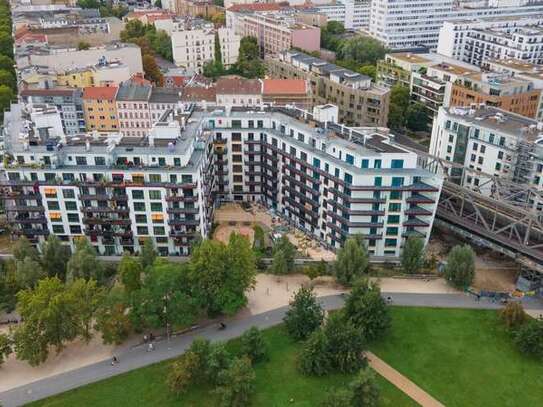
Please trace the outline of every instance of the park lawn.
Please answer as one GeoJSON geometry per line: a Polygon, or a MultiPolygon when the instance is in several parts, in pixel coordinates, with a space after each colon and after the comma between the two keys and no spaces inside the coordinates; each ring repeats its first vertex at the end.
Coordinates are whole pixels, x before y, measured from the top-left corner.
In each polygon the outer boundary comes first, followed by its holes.
{"type": "Polygon", "coordinates": [[[500,323],[496,311],[451,309],[413,308],[392,307],[393,326],[388,338],[370,347],[373,352],[447,406],[541,406],[543,398],[543,361],[534,361],[519,353],[512,342],[510,337],[500,323]]]}
{"type": "MultiPolygon", "coordinates": [[[[212,392],[212,388],[207,386],[198,386],[178,398],[169,391],[165,383],[169,362],[162,362],[79,388],[32,404],[32,406],[45,406],[49,407],[64,406],[156,406],[211,407],[219,405],[217,398],[212,392]]],[[[301,345],[292,342],[286,334],[282,325],[263,331],[269,347],[270,360],[255,365],[256,381],[256,389],[252,405],[260,407],[280,407],[284,406],[303,407],[318,407],[322,398],[330,388],[347,385],[352,376],[346,375],[333,375],[320,378],[303,376],[296,369],[296,356],[301,345]]],[[[378,380],[381,390],[381,406],[408,407],[418,405],[379,375],[378,380]]],[[[228,343],[229,348],[233,353],[237,352],[239,343],[236,339],[228,343]]]]}

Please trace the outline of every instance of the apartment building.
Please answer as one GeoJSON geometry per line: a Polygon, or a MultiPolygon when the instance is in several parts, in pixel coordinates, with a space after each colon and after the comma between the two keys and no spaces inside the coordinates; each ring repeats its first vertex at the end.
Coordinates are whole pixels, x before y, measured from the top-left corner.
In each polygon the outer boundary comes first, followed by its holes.
{"type": "Polygon", "coordinates": [[[159,121],[163,114],[168,111],[176,108],[180,101],[180,90],[172,88],[162,88],[152,87],[151,94],[149,100],[149,109],[151,121],[151,125],[159,121]]]}
{"type": "MultiPolygon", "coordinates": [[[[466,2],[451,0],[435,0],[431,2],[424,0],[374,0],[371,4],[370,13],[369,34],[380,41],[390,49],[399,50],[424,46],[434,50],[438,45],[440,31],[446,22],[453,22],[462,20],[474,22],[498,20],[507,20],[512,23],[516,20],[526,16],[540,16],[543,12],[543,4],[526,0],[519,0],[508,3],[487,1],[473,2],[466,2]],[[489,7],[490,2],[495,3],[489,7]]],[[[443,53],[439,47],[438,53],[443,53]]]]}
{"type": "MultiPolygon", "coordinates": [[[[468,107],[441,107],[433,127],[430,148],[430,153],[452,162],[458,163],[475,170],[498,177],[516,184],[529,184],[541,191],[543,178],[543,150],[540,143],[543,129],[540,122],[494,107],[479,105],[468,107]]],[[[480,177],[471,174],[462,178],[462,185],[473,189],[490,196],[494,193],[490,184],[480,177]]],[[[539,210],[543,209],[543,202],[529,202],[539,210]]],[[[517,194],[513,194],[511,199],[524,199],[517,194]]]]}
{"type": "Polygon", "coordinates": [[[60,114],[64,131],[66,135],[73,135],[85,132],[86,129],[82,97],[82,90],[75,88],[63,88],[43,89],[33,88],[31,89],[23,89],[20,93],[21,100],[26,104],[33,105],[50,105],[55,106],[60,114]]]}
{"type": "Polygon", "coordinates": [[[377,62],[377,83],[382,86],[391,87],[397,84],[399,84],[410,88],[411,80],[411,74],[422,70],[422,69],[434,64],[434,58],[431,58],[430,54],[419,54],[407,52],[394,53],[386,54],[384,59],[377,62]]]}
{"type": "Polygon", "coordinates": [[[310,86],[312,101],[313,106],[331,103],[339,106],[339,120],[347,125],[364,126],[386,126],[388,118],[389,89],[372,84],[371,78],[308,55],[303,53],[292,51],[285,51],[277,56],[266,59],[268,74],[271,78],[295,78],[307,80],[310,86]]]}
{"type": "Polygon", "coordinates": [[[131,75],[128,66],[120,61],[108,61],[101,60],[97,64],[84,67],[78,67],[57,73],[57,82],[59,86],[74,87],[82,88],[94,86],[100,87],[105,86],[118,86],[120,83],[130,79],[131,75]]]}
{"type": "Polygon", "coordinates": [[[447,106],[469,106],[473,104],[484,104],[522,115],[531,118],[536,118],[539,111],[541,93],[541,89],[535,89],[531,81],[511,76],[507,74],[499,73],[472,73],[474,74],[463,75],[453,83],[448,83],[449,91],[447,106]]]}
{"type": "Polygon", "coordinates": [[[521,61],[542,64],[543,58],[543,11],[535,15],[523,15],[512,18],[508,17],[498,18],[487,18],[472,20],[446,21],[440,31],[437,51],[441,54],[488,69],[488,59],[517,59],[521,61]]]}
{"type": "Polygon", "coordinates": [[[225,106],[260,106],[262,103],[262,82],[258,79],[228,78],[219,78],[216,83],[215,87],[216,91],[216,101],[218,105],[225,106]]]}
{"type": "Polygon", "coordinates": [[[310,110],[311,106],[311,91],[306,80],[300,79],[263,79],[262,95],[262,101],[269,104],[281,106],[292,105],[305,110],[310,110]]]}
{"type": "Polygon", "coordinates": [[[112,132],[119,132],[119,123],[117,114],[116,98],[118,87],[111,87],[90,87],[84,88],[82,97],[86,126],[87,131],[112,132]]]}
{"type": "Polygon", "coordinates": [[[117,92],[116,102],[119,121],[119,128],[121,133],[126,136],[141,137],[146,136],[151,128],[151,120],[149,107],[149,103],[152,87],[148,85],[141,85],[130,82],[122,83],[117,92]]]}
{"type": "MultiPolygon", "coordinates": [[[[441,177],[417,167],[417,155],[392,143],[385,130],[372,129],[352,129],[330,122],[326,124],[312,120],[309,113],[302,118],[292,110],[215,109],[213,113],[190,106],[167,113],[145,138],[118,135],[72,138],[62,141],[40,137],[30,130],[26,135],[28,143],[8,143],[18,164],[6,162],[2,193],[9,219],[15,234],[27,236],[33,243],[40,243],[52,232],[72,247],[76,237],[86,235],[101,254],[119,254],[139,251],[145,238],[151,238],[161,254],[188,255],[193,238],[208,236],[212,224],[214,204],[223,200],[262,202],[316,238],[337,249],[348,235],[358,234],[366,240],[370,254],[377,259],[397,260],[407,236],[416,236],[428,241],[442,182],[441,177]]],[[[23,129],[21,112],[17,105],[6,116],[6,125],[23,129]]]]}
{"type": "Polygon", "coordinates": [[[292,48],[298,48],[307,52],[320,51],[320,28],[295,22],[289,17],[285,17],[274,14],[254,14],[243,16],[243,36],[250,36],[256,38],[262,55],[274,55],[292,48]]]}

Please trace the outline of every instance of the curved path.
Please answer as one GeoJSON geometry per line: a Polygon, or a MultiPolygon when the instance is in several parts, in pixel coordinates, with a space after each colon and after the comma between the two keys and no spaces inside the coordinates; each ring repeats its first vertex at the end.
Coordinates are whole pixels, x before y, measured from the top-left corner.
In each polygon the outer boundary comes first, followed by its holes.
{"type": "MultiPolygon", "coordinates": [[[[75,388],[180,355],[189,347],[194,338],[202,337],[215,341],[222,341],[237,337],[252,326],[264,329],[281,323],[288,307],[284,306],[264,313],[236,318],[227,322],[227,328],[221,331],[215,326],[209,326],[157,343],[154,352],[147,352],[144,346],[136,347],[117,355],[120,363],[112,367],[110,359],[47,378],[0,393],[0,405],[7,407],[17,406],[57,394],[75,388]]],[[[471,296],[463,294],[426,294],[388,293],[384,292],[383,296],[391,298],[394,305],[458,308],[491,309],[498,309],[500,305],[484,300],[478,302],[471,296]]],[[[339,295],[320,297],[319,301],[325,309],[330,310],[340,308],[343,304],[343,296],[339,295]]],[[[543,313],[543,302],[535,299],[527,299],[523,301],[526,309],[531,309],[543,313]]]]}

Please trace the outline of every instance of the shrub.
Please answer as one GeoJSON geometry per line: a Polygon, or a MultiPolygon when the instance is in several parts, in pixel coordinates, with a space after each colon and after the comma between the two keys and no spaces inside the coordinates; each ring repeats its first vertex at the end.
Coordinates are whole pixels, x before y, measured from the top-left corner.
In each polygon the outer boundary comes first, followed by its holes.
{"type": "Polygon", "coordinates": [[[452,249],[447,258],[447,264],[444,271],[445,277],[452,285],[458,288],[465,288],[471,285],[475,274],[475,254],[472,248],[468,245],[462,245],[464,246],[457,245],[452,249]]]}
{"type": "Polygon", "coordinates": [[[219,375],[220,384],[215,391],[220,397],[222,407],[244,407],[250,405],[250,398],[254,391],[254,382],[256,377],[249,358],[245,357],[237,358],[232,362],[228,369],[222,371],[219,375]]]}
{"type": "Polygon", "coordinates": [[[200,362],[199,358],[194,352],[187,352],[172,364],[167,378],[167,382],[169,389],[177,394],[183,394],[195,381],[194,372],[199,368],[200,362]]]}
{"type": "Polygon", "coordinates": [[[501,319],[508,329],[515,330],[527,321],[528,316],[525,312],[521,303],[516,301],[508,302],[507,304],[499,313],[501,319]]]}
{"type": "Polygon", "coordinates": [[[266,360],[268,355],[268,350],[267,345],[260,330],[256,327],[252,327],[244,333],[241,337],[241,352],[249,357],[253,363],[260,362],[258,361],[266,360]]]}
{"type": "Polygon", "coordinates": [[[328,354],[328,341],[322,329],[317,331],[313,332],[305,344],[299,358],[299,366],[300,370],[303,374],[317,376],[321,376],[329,373],[332,369],[330,356],[328,354]]]}
{"type": "Polygon", "coordinates": [[[351,401],[351,406],[377,407],[379,403],[379,389],[373,371],[366,367],[360,371],[351,383],[350,382],[349,388],[352,396],[351,401]]]}
{"type": "Polygon", "coordinates": [[[543,359],[543,322],[538,320],[533,320],[523,325],[516,331],[514,340],[520,351],[526,354],[534,357],[538,359],[543,359]]]}
{"type": "Polygon", "coordinates": [[[293,301],[290,302],[289,308],[283,320],[285,324],[288,334],[297,341],[305,339],[321,325],[324,317],[324,313],[317,300],[312,288],[302,287],[295,293],[293,301]]]}

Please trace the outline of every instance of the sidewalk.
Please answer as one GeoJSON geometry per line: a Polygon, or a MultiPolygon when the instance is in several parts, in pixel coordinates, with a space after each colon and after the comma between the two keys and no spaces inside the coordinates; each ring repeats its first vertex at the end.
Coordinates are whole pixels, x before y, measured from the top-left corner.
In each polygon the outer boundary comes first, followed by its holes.
{"type": "Polygon", "coordinates": [[[371,352],[367,352],[366,354],[370,366],[379,374],[423,407],[444,407],[444,405],[438,401],[399,372],[371,352]]]}

